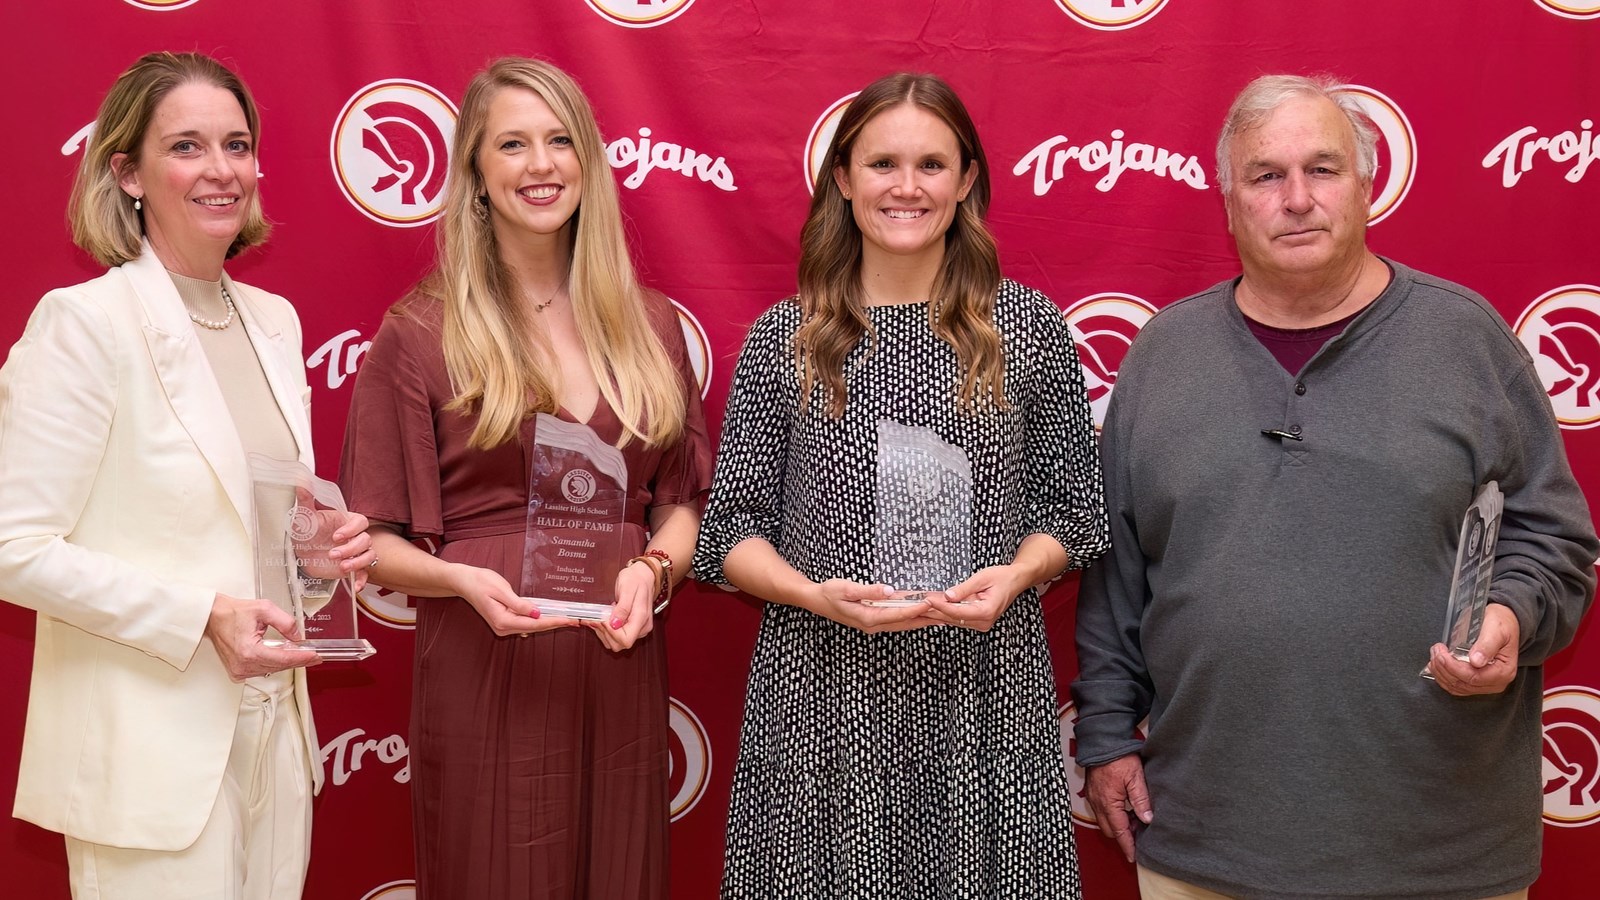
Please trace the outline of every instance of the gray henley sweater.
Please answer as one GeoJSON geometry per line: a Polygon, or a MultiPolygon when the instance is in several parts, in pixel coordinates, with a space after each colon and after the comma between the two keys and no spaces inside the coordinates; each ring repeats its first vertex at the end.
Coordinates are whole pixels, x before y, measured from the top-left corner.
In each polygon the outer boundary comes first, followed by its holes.
{"type": "Polygon", "coordinates": [[[1245,326],[1229,281],[1166,308],[1144,327],[1123,363],[1105,425],[1102,450],[1114,549],[1085,576],[1078,609],[1077,760],[1088,767],[1141,752],[1156,820],[1138,837],[1139,862],[1155,871],[1234,896],[1270,898],[1379,897],[1480,898],[1523,888],[1537,877],[1540,855],[1542,662],[1569,642],[1594,593],[1597,542],[1588,509],[1566,461],[1562,439],[1530,357],[1491,307],[1471,291],[1386,260],[1395,274],[1387,290],[1293,376],[1286,372],[1245,326]],[[1442,630],[1460,520],[1478,485],[1495,478],[1507,495],[1491,597],[1515,611],[1521,627],[1520,673],[1501,696],[1457,699],[1417,674],[1442,630]],[[1264,428],[1299,434],[1301,441],[1266,436],[1264,428]],[[1135,726],[1149,715],[1148,739],[1137,740],[1135,726]]]}

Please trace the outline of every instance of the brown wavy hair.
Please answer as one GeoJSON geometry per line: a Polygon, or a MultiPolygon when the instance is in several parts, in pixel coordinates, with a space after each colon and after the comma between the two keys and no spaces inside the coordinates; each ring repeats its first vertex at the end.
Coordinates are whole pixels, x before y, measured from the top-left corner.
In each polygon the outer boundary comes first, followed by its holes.
{"type": "Polygon", "coordinates": [[[844,358],[865,337],[872,338],[860,281],[863,238],[850,206],[831,173],[848,165],[854,146],[866,123],[890,109],[906,103],[931,113],[951,129],[958,141],[962,176],[976,166],[976,176],[965,199],[959,202],[945,241],[945,253],[929,299],[929,323],[937,337],[954,347],[962,372],[957,397],[960,407],[970,411],[985,402],[1004,407],[1004,355],[1000,335],[993,322],[994,300],[1001,279],[995,242],[984,221],[991,194],[987,160],[974,125],[963,103],[946,82],[932,74],[898,73],[878,79],[864,88],[845,110],[825,156],[802,235],[798,282],[803,322],[796,334],[796,353],[801,372],[801,404],[808,404],[816,384],[823,386],[829,416],[840,417],[845,408],[844,358]]]}

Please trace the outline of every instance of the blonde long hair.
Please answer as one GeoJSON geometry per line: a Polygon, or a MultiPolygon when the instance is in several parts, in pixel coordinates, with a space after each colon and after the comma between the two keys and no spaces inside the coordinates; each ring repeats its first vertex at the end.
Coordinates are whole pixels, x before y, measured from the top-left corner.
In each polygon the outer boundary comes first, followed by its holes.
{"type": "Polygon", "coordinates": [[[439,238],[439,265],[424,290],[443,301],[443,355],[456,395],[446,408],[478,412],[479,419],[468,443],[483,450],[516,437],[522,419],[536,412],[555,412],[559,404],[556,381],[542,364],[530,338],[547,361],[553,353],[546,334],[531,317],[502,259],[490,221],[473,209],[485,191],[475,158],[485,135],[489,105],[501,89],[526,89],[541,97],[568,131],[582,170],[580,207],[570,221],[574,232],[568,289],[585,352],[603,397],[623,424],[621,446],[636,438],[655,446],[671,443],[684,431],[686,386],[649,321],[644,297],[626,246],[617,191],[592,109],[577,84],[565,72],[541,60],[509,57],[496,60],[472,79],[464,96],[455,133],[439,238]]]}
{"type": "Polygon", "coordinates": [[[962,175],[976,163],[977,173],[967,197],[960,202],[945,238],[945,253],[929,304],[930,324],[936,335],[954,348],[963,373],[956,400],[963,409],[974,409],[984,401],[1004,407],[1004,349],[993,321],[994,302],[1000,279],[996,244],[983,219],[991,196],[987,161],[970,116],[957,95],[942,79],[930,74],[899,73],[881,78],[864,88],[844,111],[825,158],[801,238],[799,298],[804,320],[796,335],[796,350],[802,374],[802,404],[807,404],[816,384],[823,385],[829,416],[842,416],[845,407],[844,358],[871,331],[860,283],[863,238],[849,204],[831,176],[836,167],[848,167],[855,142],[868,122],[891,108],[907,103],[935,115],[953,131],[959,144],[962,175]]]}

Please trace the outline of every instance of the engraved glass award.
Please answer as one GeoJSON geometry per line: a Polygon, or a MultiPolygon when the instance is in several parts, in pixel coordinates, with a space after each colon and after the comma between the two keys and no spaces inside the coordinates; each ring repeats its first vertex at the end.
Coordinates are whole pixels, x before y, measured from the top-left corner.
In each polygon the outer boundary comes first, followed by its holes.
{"type": "Polygon", "coordinates": [[[300,462],[280,460],[252,452],[249,456],[256,534],[256,577],[258,597],[271,600],[291,613],[304,632],[302,641],[288,641],[270,629],[267,645],[311,650],[326,660],[361,660],[377,652],[369,642],[359,637],[353,575],[340,573],[338,561],[329,558],[335,530],[346,520],[347,507],[337,484],[318,478],[300,462]]]}
{"type": "Polygon", "coordinates": [[[893,596],[872,605],[901,606],[923,602],[925,592],[946,590],[969,577],[972,567],[971,535],[972,467],[962,448],[943,442],[933,430],[882,419],[877,426],[877,462],[874,578],[896,590],[893,596]]]}
{"type": "Polygon", "coordinates": [[[608,617],[615,599],[614,584],[625,559],[623,545],[628,476],[622,453],[585,425],[568,422],[546,414],[537,415],[535,441],[531,450],[521,594],[535,604],[541,614],[596,621],[608,617]]]}
{"type": "MultiPolygon", "coordinates": [[[[1503,505],[1503,495],[1495,481],[1490,481],[1478,490],[1462,521],[1442,641],[1456,659],[1466,660],[1473,644],[1477,641],[1485,614],[1503,505]]],[[[1431,674],[1425,666],[1421,675],[1431,678],[1431,674]]]]}

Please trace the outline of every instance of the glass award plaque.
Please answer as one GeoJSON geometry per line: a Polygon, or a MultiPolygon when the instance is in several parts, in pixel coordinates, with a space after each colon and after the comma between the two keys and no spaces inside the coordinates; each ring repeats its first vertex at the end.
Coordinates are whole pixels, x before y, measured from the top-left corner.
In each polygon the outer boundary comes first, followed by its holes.
{"type": "MultiPolygon", "coordinates": [[[[1503,506],[1503,495],[1494,480],[1480,488],[1464,516],[1461,527],[1442,641],[1456,659],[1465,661],[1480,632],[1486,609],[1503,506]]],[[[1431,674],[1425,666],[1421,675],[1431,678],[1431,674]]]]}
{"type": "Polygon", "coordinates": [[[946,443],[931,429],[882,420],[877,424],[877,461],[874,578],[895,589],[893,596],[872,605],[901,606],[923,602],[925,592],[946,590],[966,579],[972,571],[971,532],[972,483],[971,464],[962,448],[946,443]]]}
{"type": "Polygon", "coordinates": [[[628,476],[622,453],[586,426],[541,413],[536,416],[535,441],[531,449],[524,551],[520,595],[533,602],[541,614],[593,621],[608,618],[615,599],[615,580],[624,563],[624,530],[628,476]]]}
{"type": "Polygon", "coordinates": [[[266,645],[309,650],[326,660],[362,660],[375,654],[375,648],[359,636],[353,575],[340,573],[338,561],[329,558],[335,530],[346,520],[347,508],[337,484],[318,478],[299,461],[283,461],[252,452],[249,459],[256,530],[256,593],[288,610],[303,630],[303,640],[289,641],[270,629],[266,645]]]}

